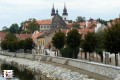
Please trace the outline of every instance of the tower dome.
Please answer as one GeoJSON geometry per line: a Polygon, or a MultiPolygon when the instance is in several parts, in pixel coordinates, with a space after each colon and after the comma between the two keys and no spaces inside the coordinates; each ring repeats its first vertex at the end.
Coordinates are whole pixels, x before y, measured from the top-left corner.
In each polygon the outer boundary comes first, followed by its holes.
{"type": "Polygon", "coordinates": [[[63,20],[67,23],[69,22],[67,22],[68,18],[68,15],[66,5],[64,3],[64,7],[62,15],[63,20]]]}
{"type": "Polygon", "coordinates": [[[55,16],[55,12],[54,5],[53,3],[53,7],[51,11],[51,16],[55,16]]]}
{"type": "Polygon", "coordinates": [[[66,7],[66,5],[64,3],[63,15],[68,15],[66,7]]]}

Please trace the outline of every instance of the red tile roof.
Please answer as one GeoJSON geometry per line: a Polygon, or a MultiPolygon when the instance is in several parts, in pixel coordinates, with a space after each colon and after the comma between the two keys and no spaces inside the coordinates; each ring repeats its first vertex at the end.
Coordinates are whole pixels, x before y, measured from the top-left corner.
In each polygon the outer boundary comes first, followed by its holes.
{"type": "Polygon", "coordinates": [[[0,32],[0,39],[1,41],[4,40],[7,34],[6,32],[0,32]]]}
{"type": "Polygon", "coordinates": [[[82,26],[86,26],[86,22],[80,22],[79,25],[82,26]]]}
{"type": "MultiPolygon", "coordinates": [[[[87,29],[83,28],[85,29],[77,29],[81,35],[82,33],[83,35],[88,33],[89,32],[94,32],[94,29],[87,29]]],[[[66,34],[72,29],[66,29],[68,30],[64,30],[62,31],[66,34]]]]}
{"type": "Polygon", "coordinates": [[[96,25],[97,24],[90,24],[84,29],[95,29],[96,25]]]}
{"type": "Polygon", "coordinates": [[[37,21],[39,25],[51,25],[52,23],[52,21],[50,20],[39,20],[41,21],[37,21]]]}
{"type": "Polygon", "coordinates": [[[94,32],[94,29],[87,29],[83,28],[85,29],[79,29],[79,33],[85,35],[83,34],[87,34],[89,32],[94,32]]]}
{"type": "Polygon", "coordinates": [[[67,26],[67,28],[72,28],[73,26],[73,24],[72,23],[68,23],[67,26]]]}
{"type": "Polygon", "coordinates": [[[31,38],[32,34],[16,34],[16,37],[22,40],[24,40],[28,38],[31,38]]]}
{"type": "Polygon", "coordinates": [[[44,34],[44,32],[37,32],[33,34],[32,37],[33,40],[39,37],[39,36],[44,34]]]}

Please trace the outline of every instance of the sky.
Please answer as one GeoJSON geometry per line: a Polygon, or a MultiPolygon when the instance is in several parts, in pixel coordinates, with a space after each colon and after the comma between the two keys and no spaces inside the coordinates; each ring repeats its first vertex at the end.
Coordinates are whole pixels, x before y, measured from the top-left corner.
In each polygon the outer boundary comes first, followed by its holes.
{"type": "Polygon", "coordinates": [[[70,19],[75,20],[77,16],[82,16],[87,18],[85,19],[89,19],[91,16],[94,19],[100,18],[106,20],[114,19],[118,17],[119,17],[120,11],[120,0],[0,0],[0,30],[5,26],[10,27],[10,25],[14,23],[18,23],[20,26],[20,23],[24,21],[29,19],[30,18],[34,18],[38,20],[46,19],[50,19],[51,17],[51,11],[53,3],[54,3],[55,10],[56,9],[58,9],[60,15],[62,15],[63,10],[64,6],[64,2],[65,3],[68,11],[68,19],[70,19]]]}

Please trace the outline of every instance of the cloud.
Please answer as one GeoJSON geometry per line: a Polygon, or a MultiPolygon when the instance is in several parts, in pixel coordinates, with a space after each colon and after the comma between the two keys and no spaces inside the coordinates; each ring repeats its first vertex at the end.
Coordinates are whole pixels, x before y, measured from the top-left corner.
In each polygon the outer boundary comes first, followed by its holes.
{"type": "Polygon", "coordinates": [[[93,17],[95,18],[100,17],[106,19],[116,18],[118,15],[120,11],[120,0],[0,0],[0,27],[2,27],[6,25],[9,26],[13,23],[15,22],[19,23],[29,18],[33,17],[37,19],[45,19],[50,18],[50,15],[53,2],[56,10],[58,8],[60,14],[61,14],[64,6],[64,2],[66,4],[69,14],[69,19],[74,19],[78,16],[83,16],[89,18],[89,17],[93,17]]]}

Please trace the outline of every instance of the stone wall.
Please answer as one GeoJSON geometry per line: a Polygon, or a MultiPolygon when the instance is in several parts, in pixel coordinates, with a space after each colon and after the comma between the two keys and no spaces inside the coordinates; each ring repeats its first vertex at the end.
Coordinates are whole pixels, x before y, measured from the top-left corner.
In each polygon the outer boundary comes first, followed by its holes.
{"type": "MultiPolygon", "coordinates": [[[[120,75],[120,67],[118,67],[110,65],[99,63],[86,61],[84,60],[74,59],[59,57],[54,57],[43,55],[28,54],[18,53],[20,54],[16,53],[16,57],[22,57],[26,58],[39,60],[42,61],[49,61],[61,64],[64,64],[78,68],[88,71],[98,74],[112,78],[116,78],[119,73],[120,75]]],[[[10,54],[8,55],[8,53],[3,53],[6,55],[10,56],[13,56],[13,53],[9,53],[10,54]]]]}
{"type": "Polygon", "coordinates": [[[94,62],[90,62],[81,60],[72,59],[68,61],[68,65],[78,68],[89,71],[95,73],[105,76],[113,78],[116,78],[116,75],[119,74],[120,74],[120,67],[116,67],[114,66],[103,64],[94,62]]]}

